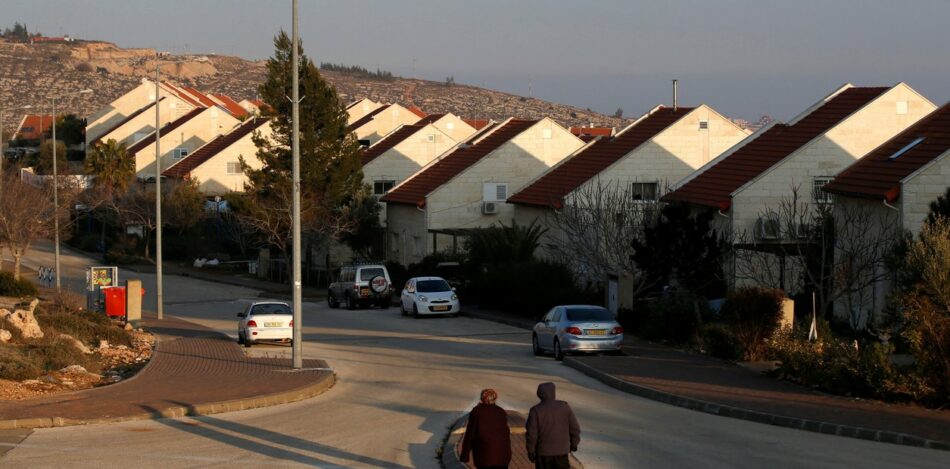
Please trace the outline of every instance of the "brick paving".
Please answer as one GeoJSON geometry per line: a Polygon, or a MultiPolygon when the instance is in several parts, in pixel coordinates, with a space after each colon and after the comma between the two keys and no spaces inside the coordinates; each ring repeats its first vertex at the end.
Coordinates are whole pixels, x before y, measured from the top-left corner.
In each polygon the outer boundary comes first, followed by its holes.
{"type": "Polygon", "coordinates": [[[146,316],[145,327],[157,335],[158,343],[150,363],[136,375],[125,382],[71,393],[25,400],[0,402],[0,421],[58,418],[82,422],[154,416],[176,409],[194,412],[196,407],[231,401],[245,401],[248,408],[264,404],[246,401],[289,393],[322,383],[332,383],[333,372],[326,370],[327,364],[321,360],[305,360],[303,371],[292,371],[288,359],[246,357],[237,342],[218,332],[178,318],[167,317],[162,321],[146,316]]]}

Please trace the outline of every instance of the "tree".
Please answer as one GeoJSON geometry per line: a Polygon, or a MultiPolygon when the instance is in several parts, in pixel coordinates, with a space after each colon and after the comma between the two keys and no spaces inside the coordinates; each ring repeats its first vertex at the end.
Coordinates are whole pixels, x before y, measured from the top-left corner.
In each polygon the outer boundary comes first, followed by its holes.
{"type": "MultiPolygon", "coordinates": [[[[299,82],[301,99],[299,127],[300,143],[302,232],[322,242],[336,238],[354,228],[348,204],[362,187],[362,175],[359,157],[359,144],[353,136],[347,133],[347,112],[335,89],[322,78],[317,68],[301,49],[299,82]]],[[[282,30],[275,38],[275,54],[267,63],[267,78],[259,88],[261,99],[267,104],[265,117],[271,119],[272,136],[268,139],[256,134],[253,140],[258,149],[256,156],[262,164],[259,170],[243,164],[247,178],[248,207],[243,215],[251,225],[257,227],[268,241],[287,257],[291,235],[291,181],[292,103],[286,98],[292,95],[292,41],[282,30]]]]}
{"type": "Polygon", "coordinates": [[[85,173],[96,177],[94,186],[112,195],[120,195],[124,193],[135,178],[135,161],[128,156],[126,143],[118,143],[115,139],[111,139],[92,148],[85,162],[85,173]]]}
{"type": "Polygon", "coordinates": [[[614,114],[613,113],[613,117],[618,118],[623,118],[623,111],[622,107],[618,107],[614,114]]]}
{"type": "Polygon", "coordinates": [[[38,187],[25,183],[14,172],[8,172],[4,177],[3,185],[4,193],[0,201],[0,240],[10,251],[13,257],[14,265],[14,278],[20,279],[22,257],[28,252],[34,240],[53,234],[52,217],[55,215],[50,190],[46,186],[38,187]]]}
{"type": "Polygon", "coordinates": [[[635,200],[631,185],[602,182],[599,178],[581,187],[566,201],[563,207],[551,211],[544,221],[549,230],[548,235],[549,242],[544,246],[549,256],[571,266],[578,277],[599,282],[607,278],[608,274],[624,272],[633,275],[634,296],[654,285],[653,279],[638,268],[631,257],[633,240],[643,240],[644,230],[655,223],[659,213],[659,202],[655,200],[635,200]]]}
{"type": "MultiPolygon", "coordinates": [[[[31,165],[34,166],[36,173],[43,175],[52,174],[53,144],[53,140],[44,140],[40,146],[40,151],[33,158],[31,165]]],[[[67,149],[63,141],[57,140],[56,143],[57,174],[69,174],[69,169],[67,159],[67,149]]]]}
{"type": "MultiPolygon", "coordinates": [[[[74,114],[57,115],[56,122],[57,137],[63,141],[67,147],[85,142],[85,134],[86,120],[74,114]]],[[[47,133],[47,138],[51,138],[51,130],[47,133]]]]}
{"type": "Polygon", "coordinates": [[[935,223],[939,217],[942,217],[950,219],[950,187],[948,187],[945,194],[939,197],[929,204],[930,210],[927,219],[927,223],[935,223]]]}
{"type": "Polygon", "coordinates": [[[547,230],[535,221],[526,226],[519,225],[515,220],[509,227],[499,222],[499,226],[493,226],[473,230],[466,241],[466,245],[470,260],[476,264],[485,265],[500,265],[504,264],[531,261],[534,257],[534,253],[540,245],[540,240],[547,230]]]}
{"type": "Polygon", "coordinates": [[[359,258],[372,259],[381,257],[384,242],[385,230],[380,221],[381,205],[373,195],[371,186],[365,185],[362,189],[350,203],[350,211],[356,227],[350,232],[341,234],[341,240],[349,246],[359,258]]]}
{"type": "Polygon", "coordinates": [[[173,184],[173,188],[167,195],[163,203],[163,213],[168,217],[163,219],[163,223],[177,230],[181,233],[197,225],[205,214],[204,206],[206,198],[200,191],[198,182],[194,180],[183,180],[173,184]]]}

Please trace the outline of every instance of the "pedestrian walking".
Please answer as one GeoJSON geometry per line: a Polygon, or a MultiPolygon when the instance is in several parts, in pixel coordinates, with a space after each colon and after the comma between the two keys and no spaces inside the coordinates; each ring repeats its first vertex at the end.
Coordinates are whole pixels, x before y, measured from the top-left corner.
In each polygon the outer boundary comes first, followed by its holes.
{"type": "Polygon", "coordinates": [[[498,397],[497,392],[492,389],[484,389],[481,393],[479,402],[470,413],[462,443],[460,458],[461,462],[468,462],[470,453],[474,456],[474,463],[477,469],[507,469],[512,457],[511,450],[510,431],[507,420],[507,412],[495,403],[498,397]]]}
{"type": "Polygon", "coordinates": [[[580,426],[571,408],[567,402],[556,400],[554,383],[548,382],[539,384],[537,394],[541,402],[530,409],[526,425],[526,447],[529,460],[535,463],[535,469],[570,469],[569,452],[576,452],[580,439],[580,426]]]}

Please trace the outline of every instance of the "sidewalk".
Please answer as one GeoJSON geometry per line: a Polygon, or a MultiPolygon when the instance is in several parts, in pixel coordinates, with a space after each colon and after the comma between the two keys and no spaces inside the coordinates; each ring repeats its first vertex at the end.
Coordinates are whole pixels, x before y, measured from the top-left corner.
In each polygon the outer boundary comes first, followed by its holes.
{"type": "MultiPolygon", "coordinates": [[[[950,411],[929,410],[919,407],[832,396],[757,373],[729,362],[642,341],[628,335],[624,349],[627,356],[582,356],[565,358],[565,364],[623,391],[662,402],[718,415],[805,430],[891,443],[950,450],[950,411]]],[[[533,324],[531,320],[507,317],[502,313],[474,308],[467,315],[481,319],[494,320],[529,329],[533,324]]]]}
{"type": "MultiPolygon", "coordinates": [[[[511,442],[512,458],[508,469],[530,469],[534,467],[527,457],[525,437],[525,416],[517,412],[508,411],[508,424],[511,433],[510,438],[511,442]]],[[[475,469],[471,455],[468,463],[462,463],[459,459],[460,449],[468,418],[468,414],[457,421],[451,429],[450,433],[443,446],[442,460],[443,466],[447,469],[475,469]]],[[[571,469],[581,469],[585,467],[571,454],[571,469]]]]}
{"type": "Polygon", "coordinates": [[[158,342],[150,363],[135,376],[124,382],[76,392],[26,400],[0,402],[0,429],[46,427],[218,413],[287,403],[315,396],[330,388],[334,382],[334,375],[323,360],[306,360],[302,371],[292,370],[288,359],[246,357],[235,341],[220,333],[177,318],[167,317],[161,321],[152,316],[145,319],[145,328],[156,334],[158,342]]]}

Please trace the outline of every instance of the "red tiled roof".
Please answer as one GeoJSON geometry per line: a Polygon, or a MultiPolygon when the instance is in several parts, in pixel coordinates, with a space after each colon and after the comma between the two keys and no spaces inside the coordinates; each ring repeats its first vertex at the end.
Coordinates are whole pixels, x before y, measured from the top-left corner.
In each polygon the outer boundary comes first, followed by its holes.
{"type": "Polygon", "coordinates": [[[212,94],[211,96],[221,103],[221,105],[234,116],[240,118],[248,114],[247,110],[245,110],[242,106],[227,95],[219,94],[212,94]]]}
{"type": "Polygon", "coordinates": [[[192,87],[182,87],[188,94],[198,99],[199,102],[205,107],[211,107],[216,105],[217,103],[203,93],[196,89],[192,87]]]}
{"type": "MultiPolygon", "coordinates": [[[[167,124],[160,129],[160,133],[162,136],[167,135],[205,110],[205,108],[196,108],[191,111],[180,118],[167,124]]],[[[134,143],[128,148],[127,152],[129,155],[133,155],[155,142],[156,133],[154,132],[134,143]]]]}
{"type": "Polygon", "coordinates": [[[228,133],[217,137],[188,155],[162,172],[163,176],[174,178],[187,178],[193,170],[242,138],[264,125],[269,120],[264,118],[250,118],[235,129],[228,133]]]}
{"type": "Polygon", "coordinates": [[[693,108],[680,107],[675,110],[665,107],[661,107],[615,137],[603,137],[598,141],[587,146],[560,164],[554,167],[534,182],[508,199],[509,203],[558,207],[562,204],[564,197],[647,141],[655,136],[693,110],[693,108]]]}
{"type": "Polygon", "coordinates": [[[49,115],[39,115],[27,114],[22,120],[19,127],[14,134],[18,139],[31,140],[38,140],[42,138],[44,133],[51,129],[53,120],[53,116],[49,115]]]}
{"type": "Polygon", "coordinates": [[[525,120],[511,119],[505,123],[486,130],[487,134],[481,133],[485,136],[472,145],[460,145],[446,155],[424,168],[407,180],[394,188],[380,199],[384,202],[424,206],[427,195],[479,161],[485,156],[538,122],[537,120],[525,120]]]}
{"type": "Polygon", "coordinates": [[[395,131],[389,134],[365,150],[361,156],[361,164],[365,165],[400,143],[425,126],[420,123],[415,125],[404,125],[395,131]]]}
{"type": "Polygon", "coordinates": [[[757,136],[754,140],[745,144],[663,198],[668,201],[681,201],[726,210],[730,206],[732,193],[794,152],[888,90],[888,87],[851,87],[838,94],[796,122],[790,125],[778,124],[757,136]]]}
{"type": "Polygon", "coordinates": [[[614,127],[570,127],[570,132],[577,136],[612,136],[614,131],[614,127]]]}
{"type": "Polygon", "coordinates": [[[410,111],[415,114],[419,117],[424,119],[427,115],[423,110],[414,105],[412,105],[407,109],[410,111]]]}
{"type": "MultiPolygon", "coordinates": [[[[149,103],[149,104],[132,113],[121,120],[104,132],[98,137],[90,143],[90,147],[99,143],[100,143],[102,138],[108,135],[120,127],[146,111],[155,105],[154,101],[149,103]]],[[[159,101],[166,99],[160,96],[159,101]]]]}
{"type": "Polygon", "coordinates": [[[442,113],[440,114],[430,114],[421,118],[416,124],[420,124],[424,125],[434,123],[442,118],[448,114],[442,113]]]}
{"type": "Polygon", "coordinates": [[[462,119],[466,123],[477,130],[481,130],[483,128],[487,126],[491,123],[491,119],[462,119]]]}
{"type": "Polygon", "coordinates": [[[827,191],[838,194],[865,198],[895,200],[900,196],[900,184],[903,179],[940,156],[950,151],[950,104],[945,104],[912,126],[883,144],[847,168],[823,188],[827,191]],[[920,138],[924,138],[895,158],[891,157],[920,138]]]}
{"type": "Polygon", "coordinates": [[[382,112],[391,106],[388,104],[380,107],[372,111],[365,116],[356,121],[348,126],[346,130],[347,133],[352,132],[358,129],[369,122],[378,114],[382,112]]]}
{"type": "Polygon", "coordinates": [[[169,91],[181,99],[193,106],[198,107],[203,107],[202,103],[196,99],[196,97],[192,96],[177,86],[167,82],[163,82],[162,85],[169,91]]]}

